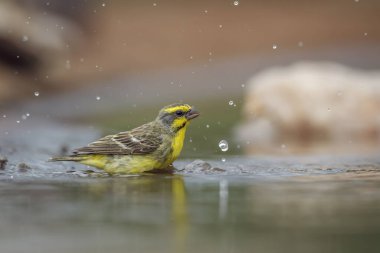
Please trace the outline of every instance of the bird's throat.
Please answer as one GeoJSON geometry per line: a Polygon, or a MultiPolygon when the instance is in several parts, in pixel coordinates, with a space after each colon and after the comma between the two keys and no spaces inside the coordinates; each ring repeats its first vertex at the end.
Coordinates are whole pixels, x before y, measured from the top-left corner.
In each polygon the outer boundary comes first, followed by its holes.
{"type": "Polygon", "coordinates": [[[172,147],[171,145],[172,150],[171,159],[173,161],[180,155],[183,145],[185,137],[186,132],[187,124],[184,124],[184,126],[176,132],[172,142],[172,147]]]}
{"type": "Polygon", "coordinates": [[[185,122],[177,128],[176,131],[177,132],[184,128],[185,126],[186,128],[187,122],[185,122]]]}

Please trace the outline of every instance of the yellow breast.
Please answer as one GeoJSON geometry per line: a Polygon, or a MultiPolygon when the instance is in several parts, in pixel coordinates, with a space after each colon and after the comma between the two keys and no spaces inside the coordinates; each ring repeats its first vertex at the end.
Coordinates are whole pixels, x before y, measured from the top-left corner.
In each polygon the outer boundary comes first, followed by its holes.
{"type": "Polygon", "coordinates": [[[170,163],[177,159],[177,158],[180,154],[183,147],[187,126],[186,124],[186,126],[179,130],[176,134],[172,142],[172,153],[170,159],[170,163]]]}

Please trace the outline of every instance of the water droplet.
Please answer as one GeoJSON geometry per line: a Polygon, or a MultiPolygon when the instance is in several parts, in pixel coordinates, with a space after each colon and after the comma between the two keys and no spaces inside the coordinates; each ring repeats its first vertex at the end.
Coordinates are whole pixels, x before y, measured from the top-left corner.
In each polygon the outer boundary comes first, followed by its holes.
{"type": "Polygon", "coordinates": [[[105,7],[107,5],[104,3],[102,3],[102,7],[105,7]]]}
{"type": "Polygon", "coordinates": [[[283,149],[285,149],[287,146],[284,144],[282,144],[281,147],[283,149]]]}
{"type": "Polygon", "coordinates": [[[157,3],[153,3],[153,6],[157,6],[157,3]]]}
{"type": "Polygon", "coordinates": [[[219,143],[219,148],[222,149],[220,150],[224,152],[228,151],[228,142],[225,140],[221,140],[219,143]]]}
{"type": "Polygon", "coordinates": [[[244,88],[245,88],[245,84],[241,84],[241,87],[244,88]]]}
{"type": "Polygon", "coordinates": [[[203,12],[207,14],[208,12],[208,10],[203,10],[205,11],[203,12]]]}
{"type": "Polygon", "coordinates": [[[37,98],[40,94],[39,91],[35,91],[34,94],[37,98]]]}
{"type": "Polygon", "coordinates": [[[219,27],[220,29],[224,26],[220,24],[219,27]]]}
{"type": "Polygon", "coordinates": [[[239,144],[235,147],[238,149],[242,148],[241,147],[239,144]]]}
{"type": "Polygon", "coordinates": [[[235,1],[233,2],[234,6],[238,6],[239,5],[239,1],[235,1]]]}
{"type": "Polygon", "coordinates": [[[209,128],[211,126],[208,124],[207,123],[206,128],[209,128]]]}
{"type": "Polygon", "coordinates": [[[26,120],[27,118],[27,116],[26,115],[22,115],[21,119],[22,117],[22,120],[26,120]]]}
{"type": "Polygon", "coordinates": [[[231,100],[229,102],[230,107],[231,106],[235,103],[231,100]]]}
{"type": "Polygon", "coordinates": [[[96,99],[97,100],[99,101],[101,98],[100,96],[97,96],[96,99]]]}
{"type": "Polygon", "coordinates": [[[369,34],[366,32],[365,31],[364,36],[367,36],[369,34]]]}
{"type": "Polygon", "coordinates": [[[26,113],[26,116],[29,117],[31,115],[28,113],[26,113]]]}
{"type": "Polygon", "coordinates": [[[23,35],[22,40],[23,42],[27,42],[29,39],[30,38],[26,35],[23,35]]]}
{"type": "Polygon", "coordinates": [[[224,158],[221,158],[222,163],[223,162],[226,162],[226,158],[222,157],[224,158]]]}
{"type": "Polygon", "coordinates": [[[274,50],[277,49],[278,46],[275,44],[273,44],[272,47],[274,50]]]}
{"type": "Polygon", "coordinates": [[[191,144],[193,142],[192,138],[190,138],[189,141],[191,144]]]}
{"type": "Polygon", "coordinates": [[[16,123],[20,123],[20,120],[17,120],[16,123]]]}
{"type": "Polygon", "coordinates": [[[298,43],[298,47],[303,47],[304,43],[303,45],[303,41],[299,41],[298,43]]]}
{"type": "Polygon", "coordinates": [[[359,2],[359,0],[354,0],[355,2],[359,2]]]}

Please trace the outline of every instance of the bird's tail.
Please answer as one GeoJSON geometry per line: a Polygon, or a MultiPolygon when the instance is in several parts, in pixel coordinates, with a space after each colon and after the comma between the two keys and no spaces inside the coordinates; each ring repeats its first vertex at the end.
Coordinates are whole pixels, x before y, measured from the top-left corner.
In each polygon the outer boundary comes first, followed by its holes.
{"type": "Polygon", "coordinates": [[[82,156],[66,156],[62,157],[53,157],[48,160],[49,162],[62,161],[81,161],[85,158],[82,156]]]}

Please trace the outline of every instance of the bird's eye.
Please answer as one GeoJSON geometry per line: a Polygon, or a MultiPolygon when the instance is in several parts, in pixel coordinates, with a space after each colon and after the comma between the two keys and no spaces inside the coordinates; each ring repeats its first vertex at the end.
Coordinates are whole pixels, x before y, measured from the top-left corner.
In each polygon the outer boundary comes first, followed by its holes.
{"type": "Polygon", "coordinates": [[[181,110],[179,110],[174,113],[178,116],[183,116],[184,114],[185,113],[181,110]]]}

